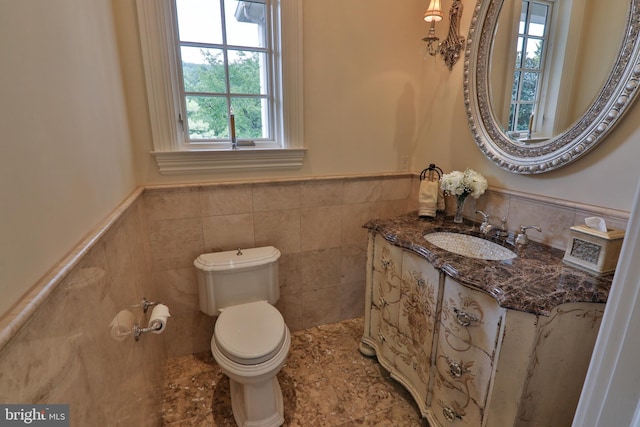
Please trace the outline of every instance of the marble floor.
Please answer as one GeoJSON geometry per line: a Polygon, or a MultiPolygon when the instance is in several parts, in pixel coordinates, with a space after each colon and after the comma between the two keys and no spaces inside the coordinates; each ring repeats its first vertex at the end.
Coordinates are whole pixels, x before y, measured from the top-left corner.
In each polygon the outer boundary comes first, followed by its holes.
{"type": "MultiPolygon", "coordinates": [[[[278,377],[283,391],[285,406],[284,410],[285,426],[302,426],[306,427],[325,426],[428,426],[427,422],[420,417],[418,409],[408,392],[385,372],[374,358],[364,357],[358,350],[358,343],[363,331],[363,318],[334,323],[292,333],[291,348],[287,361],[278,377]]],[[[220,371],[210,353],[171,358],[167,363],[162,415],[164,426],[172,427],[191,426],[235,426],[230,404],[228,379],[220,371]]]]}

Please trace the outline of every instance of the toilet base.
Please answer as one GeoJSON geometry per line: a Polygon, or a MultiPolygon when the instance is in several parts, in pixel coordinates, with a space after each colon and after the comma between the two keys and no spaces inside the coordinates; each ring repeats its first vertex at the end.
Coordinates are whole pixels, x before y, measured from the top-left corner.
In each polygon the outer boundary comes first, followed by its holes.
{"type": "Polygon", "coordinates": [[[233,414],[236,422],[239,427],[274,427],[281,426],[284,422],[284,418],[283,414],[284,410],[282,390],[276,377],[274,376],[268,381],[258,384],[242,384],[230,378],[230,391],[233,414]]]}

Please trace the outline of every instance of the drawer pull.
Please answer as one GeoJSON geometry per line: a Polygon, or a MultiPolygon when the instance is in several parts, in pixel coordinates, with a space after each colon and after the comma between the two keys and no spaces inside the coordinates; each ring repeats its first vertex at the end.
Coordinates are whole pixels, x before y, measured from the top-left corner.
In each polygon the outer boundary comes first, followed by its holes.
{"type": "Polygon", "coordinates": [[[447,405],[444,405],[442,410],[444,418],[451,422],[455,421],[457,419],[462,419],[462,416],[459,414],[454,410],[447,405]]]}
{"type": "Polygon", "coordinates": [[[453,311],[455,313],[457,322],[461,325],[466,327],[471,325],[473,323],[479,323],[479,321],[478,317],[474,315],[461,310],[454,306],[453,311]]]}
{"type": "Polygon", "coordinates": [[[449,369],[452,376],[456,378],[460,378],[463,374],[465,371],[461,364],[454,361],[449,361],[449,369]]]}
{"type": "Polygon", "coordinates": [[[378,334],[378,338],[380,342],[384,342],[386,341],[386,337],[380,332],[378,334]]]}
{"type": "Polygon", "coordinates": [[[379,307],[383,308],[384,307],[388,304],[384,298],[382,297],[380,297],[379,300],[379,307]]]}

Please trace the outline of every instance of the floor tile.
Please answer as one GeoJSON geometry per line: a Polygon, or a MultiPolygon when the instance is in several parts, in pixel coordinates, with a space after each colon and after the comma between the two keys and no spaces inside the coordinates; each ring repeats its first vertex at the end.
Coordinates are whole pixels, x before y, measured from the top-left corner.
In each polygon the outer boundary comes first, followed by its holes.
{"type": "MultiPolygon", "coordinates": [[[[310,328],[292,333],[290,351],[286,363],[278,377],[283,392],[284,402],[285,426],[289,427],[404,426],[428,426],[408,392],[398,383],[377,363],[376,359],[364,356],[358,350],[358,345],[363,329],[363,317],[342,322],[310,328]]],[[[236,425],[232,414],[229,391],[229,380],[220,370],[209,352],[187,356],[171,358],[166,365],[163,395],[163,425],[169,427],[206,426],[216,427],[236,425]]]]}

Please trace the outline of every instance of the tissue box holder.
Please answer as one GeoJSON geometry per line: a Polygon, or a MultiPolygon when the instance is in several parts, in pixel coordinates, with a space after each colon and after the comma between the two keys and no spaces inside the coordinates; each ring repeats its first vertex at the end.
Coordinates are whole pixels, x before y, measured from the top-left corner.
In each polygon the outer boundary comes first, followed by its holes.
{"type": "Polygon", "coordinates": [[[598,231],[590,228],[585,225],[577,225],[570,227],[570,240],[563,259],[564,263],[571,265],[575,267],[602,275],[614,271],[618,260],[624,236],[624,230],[609,229],[605,232],[598,231]]]}

